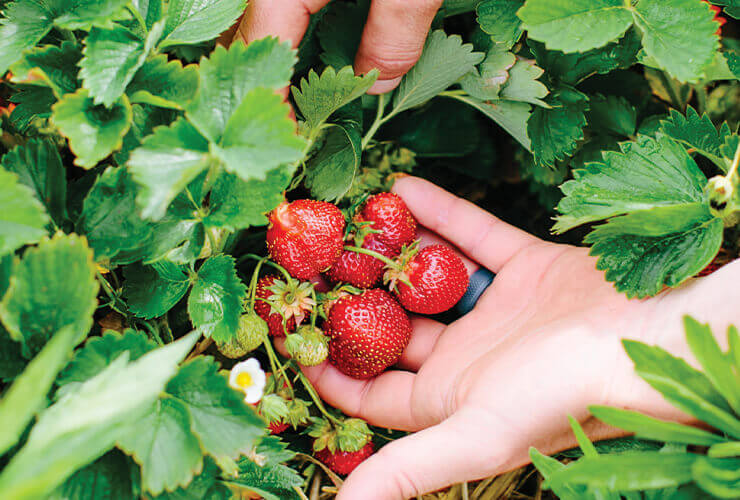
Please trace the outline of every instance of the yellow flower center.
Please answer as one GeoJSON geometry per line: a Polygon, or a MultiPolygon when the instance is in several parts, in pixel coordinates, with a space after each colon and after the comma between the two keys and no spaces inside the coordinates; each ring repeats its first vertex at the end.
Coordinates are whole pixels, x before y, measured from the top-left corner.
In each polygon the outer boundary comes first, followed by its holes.
{"type": "Polygon", "coordinates": [[[236,380],[236,384],[243,389],[245,389],[249,387],[253,384],[253,380],[251,375],[246,372],[242,372],[237,375],[236,380]]]}

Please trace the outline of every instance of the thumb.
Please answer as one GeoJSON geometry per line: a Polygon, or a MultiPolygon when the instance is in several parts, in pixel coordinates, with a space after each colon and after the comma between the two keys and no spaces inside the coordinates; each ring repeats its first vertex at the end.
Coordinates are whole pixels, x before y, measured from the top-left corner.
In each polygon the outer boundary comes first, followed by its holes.
{"type": "Polygon", "coordinates": [[[393,90],[399,83],[402,77],[417,61],[422,51],[429,28],[443,0],[374,0],[371,5],[367,21],[355,62],[357,73],[364,74],[375,68],[380,71],[380,76],[374,86],[370,89],[370,93],[381,94],[393,90]]]}
{"type": "Polygon", "coordinates": [[[465,410],[461,410],[440,424],[388,444],[364,462],[349,476],[340,490],[337,500],[403,500],[431,492],[458,482],[481,479],[490,475],[502,463],[503,455],[499,456],[496,446],[481,446],[480,434],[486,431],[474,416],[465,410]]]}

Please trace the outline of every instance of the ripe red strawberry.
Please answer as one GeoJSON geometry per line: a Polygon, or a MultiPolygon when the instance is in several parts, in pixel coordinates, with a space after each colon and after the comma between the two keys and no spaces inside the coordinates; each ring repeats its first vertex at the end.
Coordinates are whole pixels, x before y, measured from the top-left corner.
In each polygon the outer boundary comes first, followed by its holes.
{"type": "Polygon", "coordinates": [[[290,427],[290,424],[286,422],[282,422],[276,421],[278,422],[271,422],[267,425],[271,435],[278,435],[282,433],[290,427]]]}
{"type": "Polygon", "coordinates": [[[316,458],[327,466],[333,471],[342,475],[348,475],[361,463],[373,454],[374,448],[373,442],[369,441],[365,446],[358,451],[352,452],[347,452],[336,450],[333,454],[327,447],[315,452],[316,458]]]}
{"type": "Polygon", "coordinates": [[[287,282],[273,275],[261,277],[256,286],[256,300],[254,306],[255,313],[267,322],[270,335],[277,336],[284,336],[286,332],[291,334],[300,325],[316,304],[311,296],[311,283],[301,283],[296,280],[287,282]]]}
{"type": "Polygon", "coordinates": [[[294,277],[301,280],[308,280],[329,268],[337,259],[342,251],[345,226],[344,216],[336,206],[326,202],[311,200],[298,200],[291,203],[282,202],[269,216],[269,226],[266,237],[267,245],[271,257],[294,277]]]}
{"type": "Polygon", "coordinates": [[[397,255],[401,248],[415,240],[417,223],[413,216],[399,196],[393,193],[385,192],[370,197],[363,207],[357,218],[362,221],[372,222],[371,229],[379,232],[376,236],[378,240],[386,245],[397,255]]]}
{"type": "Polygon", "coordinates": [[[325,331],[330,338],[329,345],[329,361],[346,375],[359,379],[364,379],[374,377],[397,362],[409,342],[411,331],[411,323],[405,311],[391,295],[382,289],[372,289],[364,292],[360,295],[352,295],[344,297],[337,301],[330,310],[328,319],[325,325],[325,331]]]}
{"type": "Polygon", "coordinates": [[[401,257],[401,271],[391,270],[386,273],[386,279],[389,280],[401,303],[407,310],[418,313],[427,314],[434,314],[446,311],[454,306],[463,296],[468,286],[469,278],[465,267],[459,256],[449,247],[442,245],[432,245],[417,252],[415,245],[408,249],[407,254],[401,257]],[[413,287],[409,287],[404,281],[409,282],[413,287]]]}
{"type": "MultiPolygon", "coordinates": [[[[348,250],[343,250],[339,258],[326,274],[333,283],[346,283],[359,288],[369,288],[377,284],[383,274],[385,263],[372,256],[348,250]]],[[[384,256],[391,258],[398,254],[378,239],[379,234],[370,233],[365,236],[361,248],[374,251],[384,256]]],[[[349,241],[348,245],[354,245],[354,241],[349,241]]]]}

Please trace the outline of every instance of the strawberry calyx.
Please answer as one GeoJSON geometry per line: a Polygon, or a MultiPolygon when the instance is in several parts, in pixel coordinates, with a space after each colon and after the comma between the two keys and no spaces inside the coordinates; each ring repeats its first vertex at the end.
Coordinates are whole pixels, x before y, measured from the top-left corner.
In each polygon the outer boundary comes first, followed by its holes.
{"type": "Polygon", "coordinates": [[[266,289],[273,293],[266,300],[273,310],[283,316],[284,320],[287,322],[294,318],[296,326],[300,325],[308,314],[312,313],[316,305],[316,301],[314,297],[313,284],[309,282],[300,282],[294,279],[286,281],[280,280],[275,280],[273,284],[266,289]]]}
{"type": "Polygon", "coordinates": [[[350,453],[357,452],[364,448],[372,439],[373,434],[364,420],[356,418],[349,418],[332,423],[326,419],[312,416],[311,420],[312,424],[308,430],[308,435],[314,438],[313,449],[316,453],[327,448],[331,453],[342,452],[346,452],[350,453]]]}
{"type": "Polygon", "coordinates": [[[321,294],[317,294],[318,302],[319,306],[318,310],[319,314],[324,320],[328,319],[329,312],[335,303],[342,298],[351,295],[359,295],[364,291],[349,284],[342,284],[325,293],[321,294]]]}
{"type": "Polygon", "coordinates": [[[395,261],[395,265],[387,267],[383,278],[385,283],[388,284],[391,291],[397,291],[399,281],[413,289],[414,287],[410,281],[410,270],[413,266],[413,260],[420,250],[420,238],[408,245],[404,245],[399,255],[395,261]]]}

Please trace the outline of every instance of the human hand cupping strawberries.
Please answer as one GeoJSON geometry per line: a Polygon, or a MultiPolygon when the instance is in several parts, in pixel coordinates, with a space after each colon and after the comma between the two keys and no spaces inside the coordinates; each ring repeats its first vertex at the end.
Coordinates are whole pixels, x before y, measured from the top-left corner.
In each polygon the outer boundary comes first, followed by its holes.
{"type": "MultiPolygon", "coordinates": [[[[661,418],[688,421],[632,372],[632,366],[619,342],[624,337],[662,345],[681,356],[688,352],[682,340],[681,317],[688,313],[723,330],[733,319],[730,311],[717,313],[715,306],[724,284],[740,275],[740,264],[731,264],[713,275],[645,301],[628,300],[608,284],[585,249],[545,242],[507,224],[471,204],[423,180],[411,177],[398,180],[394,187],[421,225],[456,245],[464,255],[497,273],[496,279],[471,312],[449,326],[423,316],[413,317],[409,343],[396,367],[368,380],[349,377],[328,362],[303,369],[325,401],[374,425],[415,432],[387,445],[356,468],[339,492],[339,500],[405,499],[458,482],[486,477],[527,464],[530,445],[551,453],[575,446],[566,415],[574,415],[594,440],[617,436],[618,432],[589,419],[587,405],[600,404],[636,409],[661,418]]],[[[285,354],[281,339],[275,342],[285,354]]],[[[466,260],[469,273],[475,268],[466,260]]]]}

